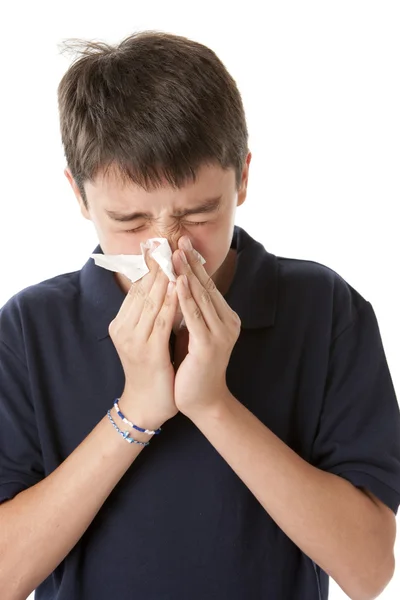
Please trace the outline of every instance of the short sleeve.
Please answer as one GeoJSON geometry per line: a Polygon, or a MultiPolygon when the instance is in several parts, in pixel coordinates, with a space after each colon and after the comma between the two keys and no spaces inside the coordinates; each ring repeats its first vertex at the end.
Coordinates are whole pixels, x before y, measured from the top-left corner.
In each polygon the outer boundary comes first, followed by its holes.
{"type": "Polygon", "coordinates": [[[3,308],[0,312],[0,502],[12,498],[21,491],[39,482],[44,476],[43,464],[34,410],[30,397],[27,368],[22,356],[17,355],[16,350],[11,348],[9,342],[14,340],[14,345],[18,345],[19,332],[12,319],[10,313],[3,308]]]}
{"type": "Polygon", "coordinates": [[[323,405],[318,430],[313,444],[312,465],[345,478],[357,487],[365,488],[376,496],[397,514],[400,501],[400,411],[384,350],[377,320],[371,304],[365,300],[354,313],[352,321],[333,341],[330,349],[328,370],[323,405]]]}

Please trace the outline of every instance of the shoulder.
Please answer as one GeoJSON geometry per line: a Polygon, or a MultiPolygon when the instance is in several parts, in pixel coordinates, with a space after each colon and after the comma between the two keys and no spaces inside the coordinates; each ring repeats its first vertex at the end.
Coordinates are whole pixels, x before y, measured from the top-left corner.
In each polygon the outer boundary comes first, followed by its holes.
{"type": "Polygon", "coordinates": [[[13,347],[27,337],[33,326],[45,319],[59,319],[66,315],[79,299],[79,271],[62,274],[27,287],[13,295],[0,309],[0,341],[9,346],[13,347]]]}
{"type": "Polygon", "coordinates": [[[371,305],[357,290],[338,273],[328,266],[318,262],[310,260],[277,256],[279,277],[279,301],[311,311],[315,315],[324,316],[331,319],[333,335],[337,335],[354,322],[360,312],[371,305]]]}

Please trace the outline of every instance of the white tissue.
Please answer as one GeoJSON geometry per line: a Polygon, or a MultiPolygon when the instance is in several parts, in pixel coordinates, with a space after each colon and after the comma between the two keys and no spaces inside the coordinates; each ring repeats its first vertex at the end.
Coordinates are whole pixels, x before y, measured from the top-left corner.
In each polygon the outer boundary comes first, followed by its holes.
{"type": "MultiPolygon", "coordinates": [[[[142,254],[136,255],[130,255],[121,254],[117,255],[103,254],[92,254],[91,256],[94,260],[96,265],[112,271],[121,273],[130,279],[132,283],[136,282],[150,271],[146,264],[144,256],[146,247],[150,250],[149,255],[157,262],[168,277],[170,281],[177,282],[177,276],[173,269],[172,256],[172,251],[167,238],[149,238],[145,244],[140,244],[142,254]],[[155,242],[160,243],[157,247],[155,242]]],[[[194,251],[200,259],[202,264],[205,264],[205,259],[196,251],[194,251]]]]}

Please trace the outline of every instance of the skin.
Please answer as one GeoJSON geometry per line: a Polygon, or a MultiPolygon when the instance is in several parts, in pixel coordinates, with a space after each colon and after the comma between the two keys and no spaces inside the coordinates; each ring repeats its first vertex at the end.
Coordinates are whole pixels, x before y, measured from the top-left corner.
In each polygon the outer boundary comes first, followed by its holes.
{"type": "MultiPolygon", "coordinates": [[[[215,167],[203,168],[196,183],[178,191],[166,187],[150,194],[136,189],[119,189],[107,182],[91,184],[87,189],[92,208],[86,211],[70,173],[66,173],[80,202],[83,215],[94,222],[104,253],[140,253],[140,243],[151,237],[167,237],[174,251],[173,262],[178,278],[176,286],[180,308],[187,324],[186,337],[177,338],[179,358],[174,385],[174,398],[177,408],[195,424],[258,500],[271,517],[295,544],[333,578],[353,600],[369,600],[378,596],[393,576],[396,522],[394,513],[368,490],[357,488],[340,477],[316,468],[302,459],[249,411],[231,394],[226,383],[226,369],[234,346],[240,334],[240,318],[226,302],[221,291],[228,289],[232,279],[234,261],[229,251],[236,209],[246,198],[250,153],[243,172],[241,189],[236,193],[233,172],[224,172],[215,167]],[[127,233],[128,227],[116,227],[105,216],[104,209],[116,205],[115,210],[150,209],[152,214],[138,234],[127,233]],[[206,225],[198,227],[172,217],[171,212],[179,208],[194,206],[198,201],[220,194],[224,197],[221,209],[215,214],[189,217],[189,221],[207,221],[206,225]],[[203,266],[191,250],[183,247],[186,236],[208,262],[203,266]]],[[[124,278],[118,278],[123,290],[124,288],[124,278]]]]}
{"type": "MultiPolygon", "coordinates": [[[[71,185],[84,218],[91,221],[95,228],[99,242],[105,254],[141,254],[140,244],[153,237],[166,237],[174,253],[178,248],[178,241],[184,235],[188,236],[193,246],[206,260],[205,269],[216,285],[221,294],[226,294],[234,276],[236,252],[230,248],[234,227],[236,208],[244,203],[246,198],[251,154],[249,151],[244,167],[240,189],[236,190],[234,169],[224,170],[218,166],[204,166],[199,170],[197,181],[177,190],[167,185],[150,193],[133,184],[123,185],[113,170],[105,177],[99,174],[93,183],[88,181],[84,185],[88,204],[86,208],[78,188],[69,169],[65,169],[65,174],[71,185]],[[220,208],[208,214],[195,214],[179,218],[172,216],[177,209],[191,209],[203,201],[222,195],[220,208]],[[124,223],[115,221],[108,215],[107,211],[117,211],[125,214],[135,212],[149,212],[152,216],[124,223]],[[205,225],[195,225],[201,221],[205,225]]],[[[121,289],[127,293],[132,284],[130,280],[122,274],[116,273],[115,278],[121,289]]],[[[173,329],[177,334],[177,327],[183,318],[179,302],[173,329]]]]}
{"type": "Polygon", "coordinates": [[[226,383],[226,370],[232,350],[240,334],[240,320],[209,279],[203,267],[192,251],[185,251],[187,262],[177,259],[175,266],[178,274],[177,291],[189,334],[189,350],[176,374],[174,389],[176,407],[195,424],[253,494],[276,523],[299,548],[334,579],[350,598],[357,600],[371,600],[379,595],[387,585],[394,573],[394,546],[396,535],[396,522],[394,512],[367,490],[357,488],[343,478],[312,466],[289,447],[231,394],[226,383]],[[187,277],[188,285],[184,285],[183,274],[187,277]]]}

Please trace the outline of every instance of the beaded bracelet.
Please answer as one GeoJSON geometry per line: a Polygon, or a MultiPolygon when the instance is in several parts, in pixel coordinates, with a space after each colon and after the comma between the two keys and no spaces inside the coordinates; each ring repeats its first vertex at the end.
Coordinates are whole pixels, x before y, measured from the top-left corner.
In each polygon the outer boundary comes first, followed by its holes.
{"type": "Polygon", "coordinates": [[[125,432],[120,429],[119,428],[116,424],[111,415],[110,410],[107,410],[107,415],[115,429],[122,435],[124,439],[126,439],[129,443],[133,443],[138,444],[144,446],[146,446],[150,444],[150,442],[141,442],[129,437],[129,432],[127,429],[125,432]]]}
{"type": "Polygon", "coordinates": [[[117,398],[114,402],[114,406],[118,415],[122,420],[124,422],[130,426],[131,427],[141,432],[145,433],[149,435],[158,434],[161,432],[161,428],[157,429],[158,430],[153,431],[146,429],[141,428],[134,424],[126,418],[120,410],[118,403],[119,398],[117,398]]]}

